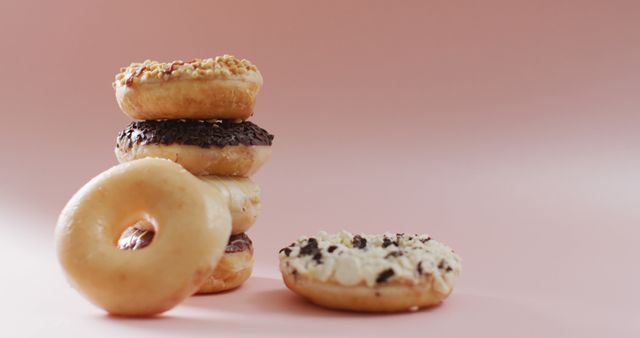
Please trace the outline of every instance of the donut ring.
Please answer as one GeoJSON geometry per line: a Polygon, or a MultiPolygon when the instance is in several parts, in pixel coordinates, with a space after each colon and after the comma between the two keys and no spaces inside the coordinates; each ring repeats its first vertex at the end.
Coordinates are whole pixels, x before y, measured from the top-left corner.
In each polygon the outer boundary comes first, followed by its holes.
{"type": "Polygon", "coordinates": [[[446,298],[452,292],[454,279],[459,275],[461,269],[460,258],[449,248],[425,235],[386,234],[382,235],[358,235],[354,236],[347,232],[332,235],[322,232],[314,237],[303,237],[280,251],[280,269],[286,286],[292,291],[318,305],[334,309],[367,312],[394,312],[415,310],[437,304],[446,298]]]}
{"type": "Polygon", "coordinates": [[[255,98],[263,83],[263,78],[255,65],[246,59],[241,60],[229,55],[213,58],[192,60],[187,62],[179,61],[164,63],[148,60],[121,68],[113,84],[118,104],[122,111],[133,119],[145,120],[160,119],[231,119],[246,120],[252,115],[255,104],[255,98]]]}
{"type": "Polygon", "coordinates": [[[226,121],[182,120],[155,120],[151,121],[135,121],[119,133],[116,143],[115,154],[120,163],[147,157],[158,157],[172,160],[180,164],[195,175],[215,175],[248,177],[255,173],[271,157],[271,144],[274,136],[263,129],[250,122],[235,123],[226,121]]]}
{"type": "Polygon", "coordinates": [[[167,311],[195,292],[200,287],[222,256],[231,231],[231,217],[223,196],[216,190],[207,188],[202,182],[174,162],[162,159],[145,159],[112,167],[91,180],[74,195],[62,211],[56,227],[56,246],[58,258],[71,285],[96,305],[115,315],[152,315],[167,311]],[[117,244],[118,239],[126,228],[142,219],[152,224],[157,234],[151,245],[143,250],[119,250],[117,244]]]}

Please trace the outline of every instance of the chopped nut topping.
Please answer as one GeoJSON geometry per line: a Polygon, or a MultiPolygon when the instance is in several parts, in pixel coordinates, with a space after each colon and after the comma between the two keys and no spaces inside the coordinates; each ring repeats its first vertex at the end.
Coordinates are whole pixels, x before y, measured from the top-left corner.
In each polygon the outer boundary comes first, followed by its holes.
{"type": "Polygon", "coordinates": [[[250,72],[259,73],[257,67],[249,61],[245,59],[239,59],[230,55],[223,55],[215,58],[201,59],[194,59],[186,62],[179,60],[168,63],[164,63],[151,60],[146,60],[141,63],[132,63],[127,67],[122,67],[119,72],[115,77],[114,87],[119,86],[132,86],[140,82],[174,79],[191,78],[216,78],[227,79],[242,76],[250,72]]]}

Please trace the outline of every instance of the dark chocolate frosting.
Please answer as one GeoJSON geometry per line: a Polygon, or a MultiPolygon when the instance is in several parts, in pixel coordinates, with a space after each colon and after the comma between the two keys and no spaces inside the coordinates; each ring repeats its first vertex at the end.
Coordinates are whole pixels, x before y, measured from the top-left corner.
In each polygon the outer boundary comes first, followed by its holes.
{"type": "Polygon", "coordinates": [[[271,146],[274,136],[250,121],[236,122],[225,120],[220,121],[192,120],[180,119],[178,120],[154,120],[134,121],[118,134],[116,146],[120,148],[130,148],[136,144],[157,144],[166,145],[175,144],[192,145],[204,148],[243,145],[258,145],[271,146]]]}

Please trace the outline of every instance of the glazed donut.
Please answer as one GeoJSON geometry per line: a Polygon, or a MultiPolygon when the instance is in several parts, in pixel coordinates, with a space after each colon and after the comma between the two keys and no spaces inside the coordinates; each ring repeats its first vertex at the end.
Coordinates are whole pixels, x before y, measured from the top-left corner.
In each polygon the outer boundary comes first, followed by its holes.
{"type": "Polygon", "coordinates": [[[179,61],[164,63],[148,60],[141,63],[133,63],[129,66],[121,68],[113,84],[118,104],[122,111],[133,119],[145,120],[160,119],[222,119],[245,120],[252,116],[255,103],[255,98],[263,83],[263,79],[256,66],[246,59],[240,60],[228,54],[220,57],[204,59],[196,59],[187,62],[179,61]]]}
{"type": "Polygon", "coordinates": [[[222,292],[236,288],[243,284],[251,275],[253,267],[253,248],[252,241],[245,233],[235,235],[231,235],[225,251],[225,253],[213,272],[207,279],[197,292],[197,294],[205,294],[222,292]]]}
{"type": "MultiPolygon", "coordinates": [[[[251,275],[253,264],[253,250],[252,241],[245,233],[230,236],[225,252],[213,271],[206,279],[196,293],[201,294],[217,293],[233,289],[238,287],[246,281],[251,275]]],[[[118,242],[118,247],[123,250],[135,250],[142,249],[149,245],[153,239],[155,233],[153,229],[144,223],[140,223],[128,228],[123,234],[118,242]]]]}
{"type": "Polygon", "coordinates": [[[158,157],[172,160],[180,164],[195,175],[212,175],[248,177],[254,173],[270,158],[273,136],[263,129],[248,121],[237,123],[228,121],[180,120],[151,120],[133,122],[119,133],[116,142],[115,155],[120,163],[147,157],[158,157]]]}
{"type": "Polygon", "coordinates": [[[461,260],[451,249],[425,235],[384,234],[380,235],[353,235],[347,232],[332,234],[322,232],[314,237],[303,237],[290,245],[280,250],[280,269],[286,286],[294,292],[318,305],[334,309],[368,312],[393,312],[415,310],[437,304],[446,298],[452,290],[454,280],[461,272],[461,260]]]}
{"type": "Polygon", "coordinates": [[[57,255],[71,285],[96,305],[115,315],[154,315],[168,310],[196,291],[204,282],[222,256],[231,231],[231,216],[223,195],[218,191],[210,188],[174,162],[162,159],[145,159],[116,166],[96,176],[76,193],[64,208],[58,220],[55,232],[57,255]],[[143,250],[119,250],[118,240],[125,229],[135,223],[151,226],[157,234],[150,245],[143,250]]]}
{"type": "Polygon", "coordinates": [[[246,232],[255,222],[258,216],[260,207],[260,188],[248,178],[212,176],[200,176],[199,179],[206,185],[213,189],[218,190],[223,197],[230,211],[232,219],[232,234],[240,234],[246,232]]]}
{"type": "MultiPolygon", "coordinates": [[[[201,176],[197,178],[204,184],[206,189],[216,190],[221,196],[225,204],[229,209],[232,221],[232,234],[241,234],[247,231],[255,222],[259,214],[260,204],[260,188],[248,178],[223,177],[215,176],[201,176]]],[[[127,231],[133,231],[133,227],[124,232],[129,235],[137,235],[130,238],[137,241],[140,240],[144,242],[144,238],[140,239],[138,235],[142,236],[142,233],[137,233],[143,230],[154,230],[141,222],[137,228],[138,232],[128,233],[127,231]]]]}

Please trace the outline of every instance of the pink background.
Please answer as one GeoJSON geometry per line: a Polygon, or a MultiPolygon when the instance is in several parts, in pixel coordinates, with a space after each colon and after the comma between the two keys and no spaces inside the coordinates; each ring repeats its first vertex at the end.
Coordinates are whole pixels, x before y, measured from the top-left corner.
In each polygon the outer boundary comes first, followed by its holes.
{"type": "Polygon", "coordinates": [[[411,335],[525,337],[640,337],[639,205],[640,197],[640,1],[424,1],[406,2],[354,1],[195,2],[75,1],[7,1],[0,2],[1,65],[0,84],[0,150],[3,157],[0,169],[0,263],[3,267],[0,330],[12,337],[57,334],[72,336],[113,336],[346,335],[411,335]],[[117,108],[110,82],[120,66],[150,58],[166,61],[226,54],[247,58],[258,64],[266,83],[259,95],[254,121],[276,135],[273,160],[254,177],[263,189],[263,214],[250,233],[256,244],[256,274],[242,289],[224,295],[193,298],[156,320],[118,320],[104,315],[67,287],[53,252],[52,233],[57,214],[72,194],[90,178],[116,163],[112,151],[116,134],[130,121],[117,108]],[[411,314],[384,316],[366,316],[327,311],[309,305],[285,290],[278,276],[276,251],[301,234],[344,229],[354,232],[426,232],[455,248],[463,258],[463,272],[453,296],[438,308],[411,314]]]}

